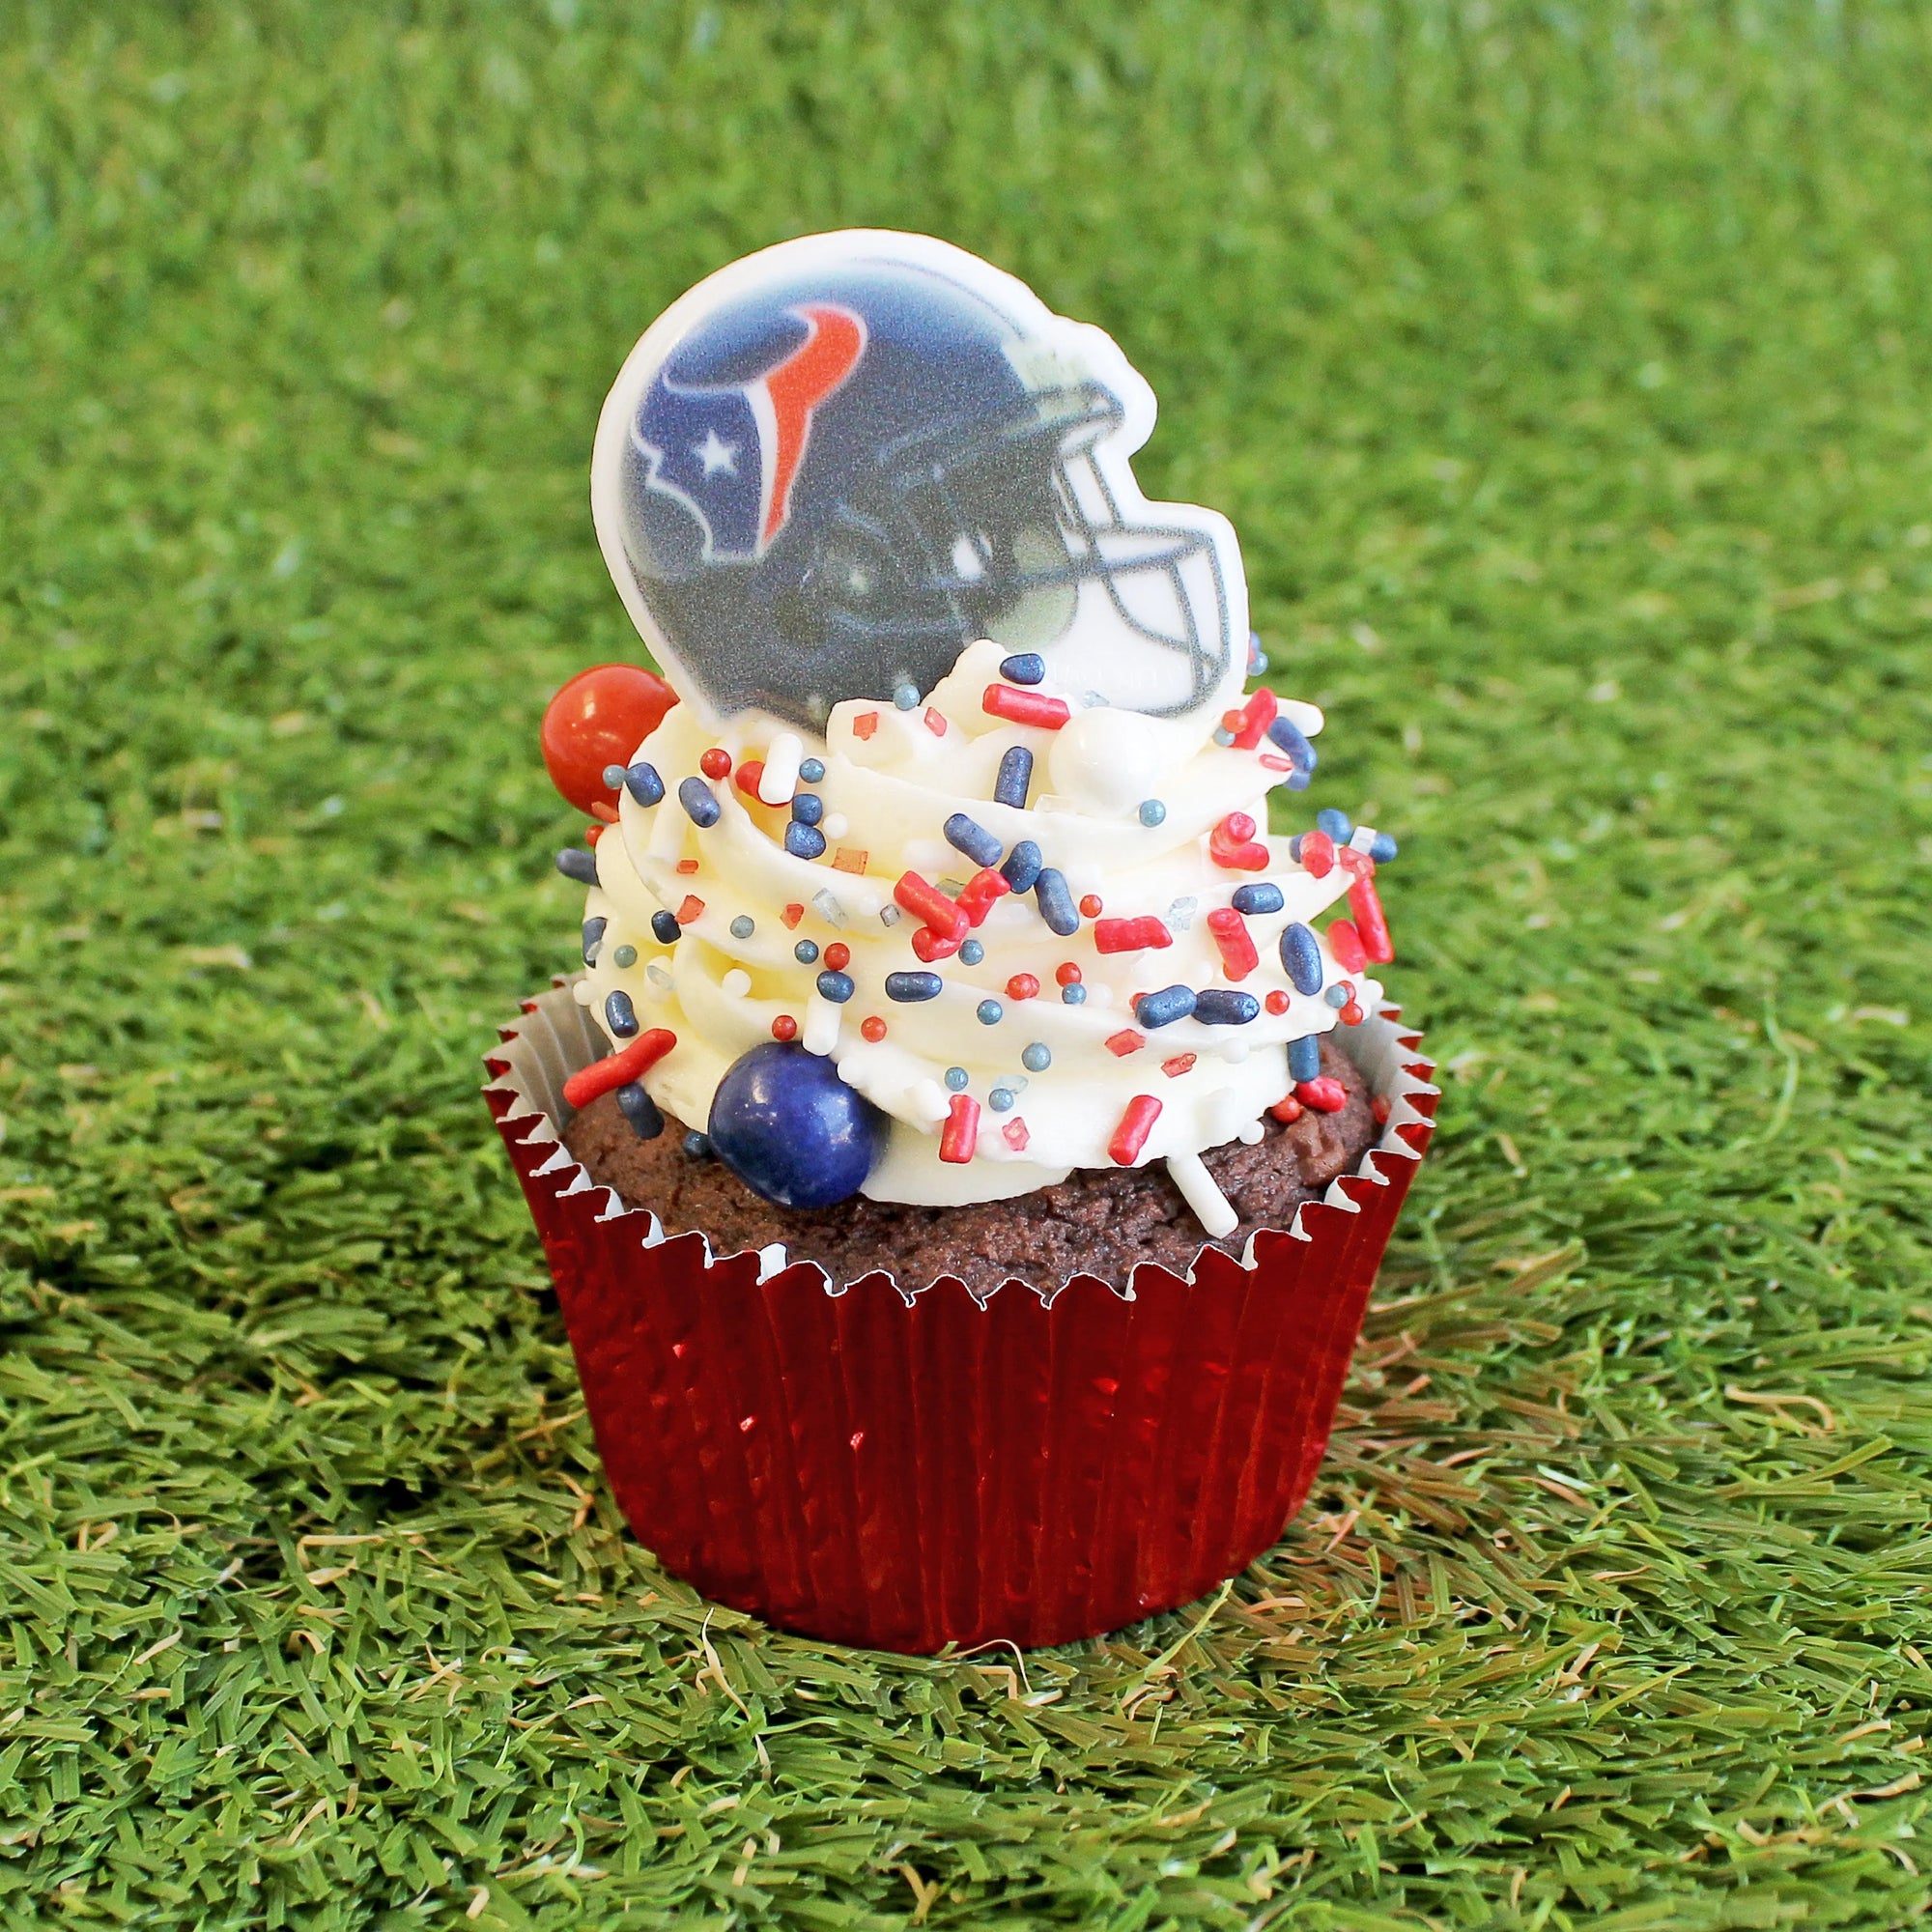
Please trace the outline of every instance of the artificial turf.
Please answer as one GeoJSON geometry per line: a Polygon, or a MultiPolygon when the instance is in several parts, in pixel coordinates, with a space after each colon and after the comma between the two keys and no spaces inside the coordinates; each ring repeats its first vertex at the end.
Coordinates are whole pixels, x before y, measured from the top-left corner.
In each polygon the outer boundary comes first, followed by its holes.
{"type": "Polygon", "coordinates": [[[625,7],[7,8],[0,40],[0,1923],[170,1926],[1678,1926],[1903,1923],[1929,1901],[1923,1733],[1932,1682],[1926,1088],[1932,814],[1932,20],[1891,4],[1159,4],[1115,14],[990,7],[625,7]],[[606,1499],[538,1250],[476,1090],[497,1020],[570,960],[580,897],[549,866],[575,829],[534,755],[544,698],[574,668],[636,650],[591,539],[584,469],[601,393],[643,323],[701,271],[781,235],[856,221],[930,229],[980,250],[1119,336],[1165,402],[1143,478],[1236,517],[1278,684],[1329,709],[1316,793],[1404,838],[1384,885],[1402,958],[1390,978],[1445,1065],[1442,1130],[1390,1258],[1331,1459],[1307,1512],[1231,1592],[1110,1639],[1019,1660],[857,1656],[709,1611],[621,1531],[606,1499]]]}

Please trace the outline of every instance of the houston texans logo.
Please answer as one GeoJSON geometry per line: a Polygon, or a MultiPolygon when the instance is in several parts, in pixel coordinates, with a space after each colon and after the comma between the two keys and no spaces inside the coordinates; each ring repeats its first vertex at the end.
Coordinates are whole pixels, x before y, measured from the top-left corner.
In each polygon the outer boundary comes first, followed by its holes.
{"type": "Polygon", "coordinates": [[[757,377],[728,384],[680,384],[661,371],[639,408],[633,438],[646,459],[648,487],[679,500],[702,526],[706,561],[753,561],[763,555],[787,524],[793,488],[807,454],[814,413],[851,376],[866,349],[867,325],[853,310],[832,302],[809,302],[781,311],[784,320],[805,327],[806,335],[757,377]]]}

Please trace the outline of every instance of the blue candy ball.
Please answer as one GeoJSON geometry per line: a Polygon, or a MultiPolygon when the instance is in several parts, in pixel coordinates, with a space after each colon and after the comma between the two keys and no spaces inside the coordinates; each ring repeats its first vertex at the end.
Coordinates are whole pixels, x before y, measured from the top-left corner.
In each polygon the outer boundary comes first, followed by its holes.
{"type": "Polygon", "coordinates": [[[856,1194],[885,1146],[888,1118],[840,1078],[834,1063],[796,1044],[773,1040],[754,1046],[732,1064],[716,1089],[708,1123],[712,1151],[753,1191],[778,1206],[796,1208],[825,1208],[856,1194]]]}

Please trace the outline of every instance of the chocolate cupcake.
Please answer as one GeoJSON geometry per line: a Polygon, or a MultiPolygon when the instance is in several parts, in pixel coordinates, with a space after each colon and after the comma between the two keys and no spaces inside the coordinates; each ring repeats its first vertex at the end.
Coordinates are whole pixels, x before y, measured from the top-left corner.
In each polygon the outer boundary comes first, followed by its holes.
{"type": "Polygon", "coordinates": [[[1431,1093],[1372,970],[1393,956],[1375,881],[1395,841],[1330,810],[1287,838],[1264,833],[1269,792],[1309,787],[1321,713],[1261,685],[1235,533],[1214,512],[1144,499],[1127,462],[1153,425],[1152,394],[1101,331],[1053,316],[1018,282],[926,238],[853,232],[782,244],[709,277],[645,333],[606,403],[592,471],[598,532],[625,603],[668,677],[608,666],[572,680],[544,723],[552,775],[598,823],[559,868],[588,885],[580,973],[529,1010],[490,1092],[547,1242],[608,1469],[638,1534],[707,1591],[798,1629],[891,1647],[1067,1639],[1187,1600],[1272,1541],[1312,1479],[1375,1264],[1426,1134],[1431,1093]]]}

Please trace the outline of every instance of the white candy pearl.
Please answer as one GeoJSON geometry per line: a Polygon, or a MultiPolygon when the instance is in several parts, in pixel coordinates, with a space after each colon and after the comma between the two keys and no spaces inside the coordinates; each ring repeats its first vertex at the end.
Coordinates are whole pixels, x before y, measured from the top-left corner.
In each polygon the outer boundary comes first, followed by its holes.
{"type": "Polygon", "coordinates": [[[1083,811],[1111,814],[1132,810],[1152,793],[1161,768],[1162,738],[1152,722],[1137,713],[1112,708],[1095,708],[1075,714],[1056,735],[1047,759],[1052,789],[1083,811]]]}

